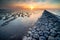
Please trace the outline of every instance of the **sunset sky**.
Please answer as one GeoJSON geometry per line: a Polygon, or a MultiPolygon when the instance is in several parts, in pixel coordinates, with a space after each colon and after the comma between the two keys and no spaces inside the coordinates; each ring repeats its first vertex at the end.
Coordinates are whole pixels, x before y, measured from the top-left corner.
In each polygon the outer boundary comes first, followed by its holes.
{"type": "Polygon", "coordinates": [[[21,7],[21,6],[25,8],[31,8],[29,7],[34,8],[56,8],[60,9],[60,0],[0,0],[0,8],[3,7],[4,8],[9,6],[14,7],[18,6],[21,7]]]}

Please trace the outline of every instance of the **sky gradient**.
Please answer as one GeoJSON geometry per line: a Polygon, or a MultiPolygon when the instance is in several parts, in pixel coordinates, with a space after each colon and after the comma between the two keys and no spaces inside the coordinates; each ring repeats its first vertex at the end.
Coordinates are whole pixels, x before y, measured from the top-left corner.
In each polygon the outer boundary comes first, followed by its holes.
{"type": "Polygon", "coordinates": [[[60,8],[60,0],[0,0],[0,8],[3,7],[7,6],[5,7],[9,6],[13,6],[11,5],[16,6],[23,6],[21,5],[25,6],[25,4],[28,8],[29,5],[33,5],[37,7],[44,8],[60,8]]]}

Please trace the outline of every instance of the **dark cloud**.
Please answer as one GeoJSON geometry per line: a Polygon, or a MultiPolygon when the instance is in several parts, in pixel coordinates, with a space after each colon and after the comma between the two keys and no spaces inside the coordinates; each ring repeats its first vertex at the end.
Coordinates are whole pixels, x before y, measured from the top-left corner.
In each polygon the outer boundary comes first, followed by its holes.
{"type": "Polygon", "coordinates": [[[0,0],[0,4],[8,4],[20,2],[26,2],[28,0],[0,0]]]}

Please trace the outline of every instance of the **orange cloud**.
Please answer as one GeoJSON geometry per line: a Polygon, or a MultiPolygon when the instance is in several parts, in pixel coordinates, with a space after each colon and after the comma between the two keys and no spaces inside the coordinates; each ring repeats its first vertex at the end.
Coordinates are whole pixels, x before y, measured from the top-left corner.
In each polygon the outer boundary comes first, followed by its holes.
{"type": "Polygon", "coordinates": [[[50,4],[46,2],[47,3],[36,3],[33,2],[29,3],[15,3],[8,6],[11,7],[18,7],[23,8],[34,9],[60,9],[60,5],[59,4],[57,5],[58,4],[53,5],[55,4],[50,4]]]}

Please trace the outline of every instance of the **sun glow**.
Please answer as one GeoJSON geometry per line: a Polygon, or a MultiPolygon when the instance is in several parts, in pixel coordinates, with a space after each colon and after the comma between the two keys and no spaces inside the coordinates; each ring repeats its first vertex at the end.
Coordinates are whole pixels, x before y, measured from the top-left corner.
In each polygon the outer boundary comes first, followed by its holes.
{"type": "Polygon", "coordinates": [[[36,7],[36,5],[28,4],[30,5],[26,4],[25,7],[23,4],[23,8],[31,10],[34,10],[36,7]]]}
{"type": "Polygon", "coordinates": [[[60,7],[57,5],[55,5],[47,3],[21,3],[23,4],[19,3],[17,4],[13,4],[13,8],[16,7],[23,9],[34,10],[44,9],[42,10],[46,9],[59,9],[60,7]]]}
{"type": "Polygon", "coordinates": [[[32,10],[34,9],[34,6],[32,5],[31,4],[29,8],[32,10]]]}

